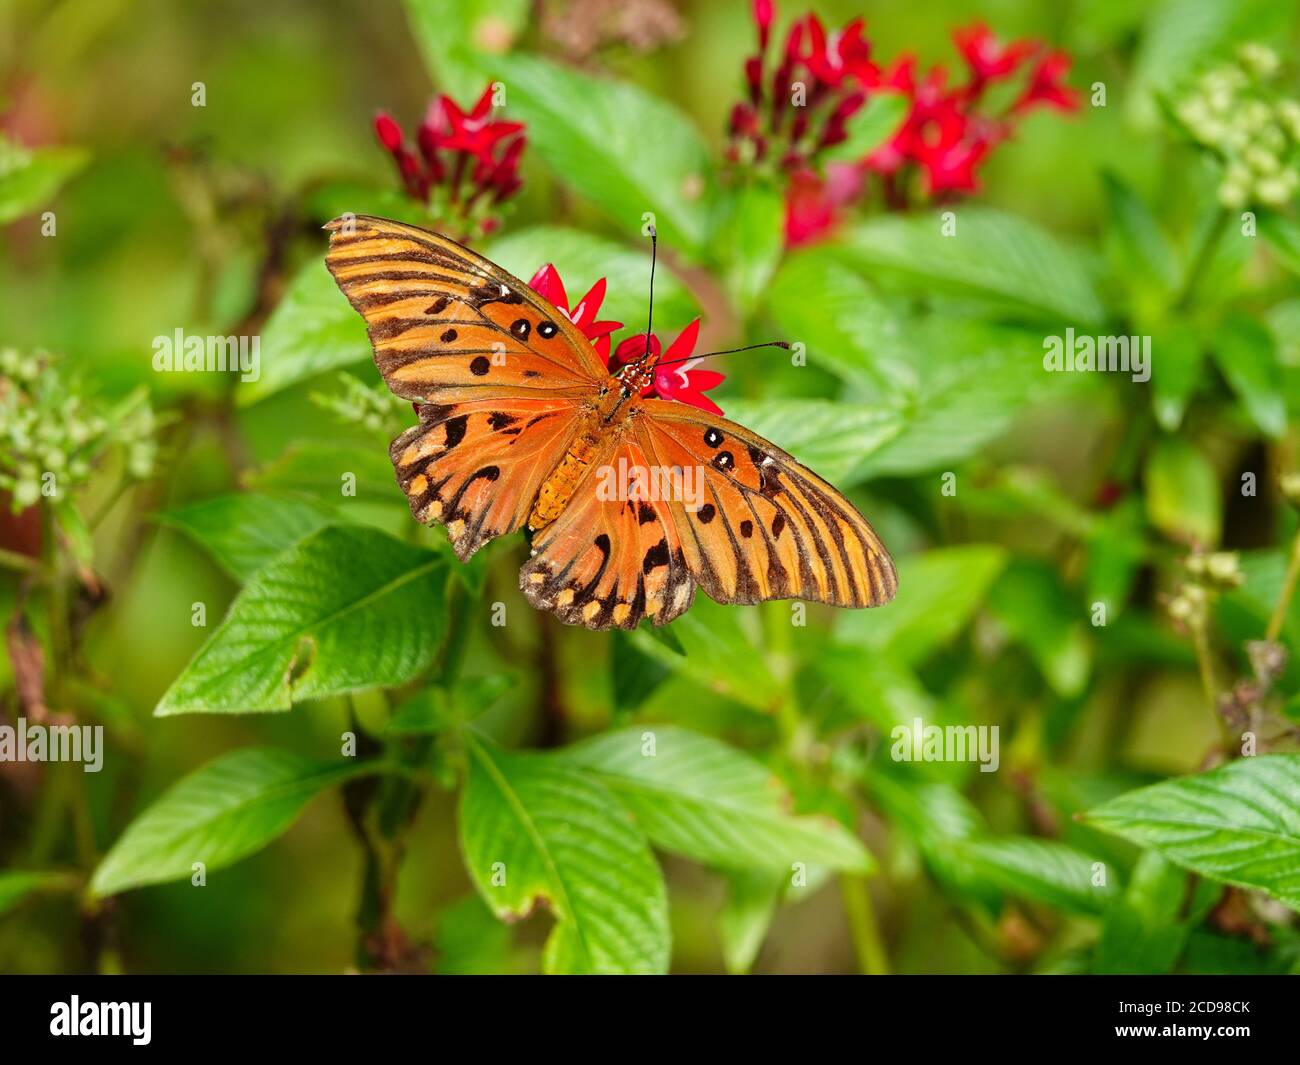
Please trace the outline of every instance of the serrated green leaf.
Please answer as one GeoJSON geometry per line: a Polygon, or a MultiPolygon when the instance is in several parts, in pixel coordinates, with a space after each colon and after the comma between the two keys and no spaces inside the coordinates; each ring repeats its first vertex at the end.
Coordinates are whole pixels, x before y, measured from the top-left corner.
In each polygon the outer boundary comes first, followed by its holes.
{"type": "Polygon", "coordinates": [[[237,581],[245,581],[284,550],[330,523],[331,515],[321,507],[301,500],[248,493],[217,497],[161,512],[158,516],[159,521],[184,533],[211,553],[215,560],[237,581]]]}
{"type": "MultiPolygon", "coordinates": [[[[564,282],[569,300],[577,302],[599,278],[607,278],[607,291],[598,316],[603,320],[616,320],[643,330],[647,303],[650,265],[647,251],[566,227],[541,225],[513,231],[488,243],[483,253],[510,272],[527,281],[544,264],[553,263],[564,282]]],[[[693,298],[679,279],[661,263],[655,277],[655,319],[668,330],[679,329],[699,313],[693,298]]]]}
{"type": "Polygon", "coordinates": [[[320,762],[288,751],[271,749],[244,749],[227,754],[203,766],[171,787],[130,824],[95,870],[90,891],[100,898],[140,886],[191,877],[194,863],[202,863],[208,874],[252,854],[285,832],[294,823],[307,803],[319,792],[377,768],[371,763],[320,762]]]}
{"type": "Polygon", "coordinates": [[[64,183],[84,167],[90,156],[84,149],[72,147],[49,147],[30,149],[17,146],[0,135],[0,226],[39,209],[55,196],[64,183]]]}
{"type": "Polygon", "coordinates": [[[539,58],[518,55],[499,60],[497,66],[508,89],[510,113],[528,124],[529,150],[545,162],[557,179],[600,208],[627,234],[640,233],[645,212],[654,214],[661,243],[688,257],[698,254],[707,233],[705,194],[710,167],[707,150],[691,122],[673,106],[628,82],[596,78],[539,58]]]}
{"type": "Polygon", "coordinates": [[[1158,851],[1170,860],[1211,879],[1240,887],[1261,890],[1296,908],[1300,908],[1300,755],[1267,755],[1238,760],[1206,773],[1178,778],[1127,793],[1085,814],[1087,822],[1158,851]]]}
{"type": "Polygon", "coordinates": [[[887,269],[928,293],[940,291],[983,300],[1033,319],[1077,325],[1100,322],[1106,314],[1095,290],[1086,259],[1031,222],[989,208],[958,207],[954,236],[944,236],[939,211],[913,216],[884,215],[860,224],[847,232],[843,248],[848,258],[864,270],[887,269]]]}
{"type": "Polygon", "coordinates": [[[1222,504],[1214,467],[1195,447],[1180,437],[1162,437],[1148,455],[1145,471],[1146,501],[1148,518],[1154,526],[1171,538],[1183,542],[1194,542],[1204,547],[1212,547],[1218,543],[1222,519],[1222,504]]]}
{"type": "Polygon", "coordinates": [[[548,905],[557,920],[544,952],[544,968],[551,973],[664,973],[668,968],[670,941],[665,886],[645,835],[630,813],[597,780],[553,757],[503,752],[471,735],[468,739],[470,770],[460,803],[460,838],[466,866],[481,895],[498,918],[512,919],[529,915],[539,903],[548,905]]]}
{"type": "Polygon", "coordinates": [[[239,387],[237,399],[242,406],[255,403],[283,389],[333,369],[362,362],[372,357],[364,319],[354,311],[328,271],[322,256],[306,264],[290,284],[289,288],[262,330],[260,346],[260,377],[239,387]]]}
{"type": "Polygon", "coordinates": [[[230,612],[163,697],[155,712],[160,716],[197,712],[234,713],[289,710],[293,702],[407,682],[429,666],[445,623],[443,607],[447,569],[439,555],[401,542],[371,528],[329,526],[289,549],[252,577],[231,605],[230,612]]]}
{"type": "Polygon", "coordinates": [[[656,846],[718,868],[755,869],[788,874],[796,862],[859,872],[871,872],[874,862],[859,840],[832,819],[793,816],[791,799],[777,777],[759,762],[713,738],[673,726],[647,725],[603,734],[566,749],[560,757],[595,774],[631,810],[656,846]]]}

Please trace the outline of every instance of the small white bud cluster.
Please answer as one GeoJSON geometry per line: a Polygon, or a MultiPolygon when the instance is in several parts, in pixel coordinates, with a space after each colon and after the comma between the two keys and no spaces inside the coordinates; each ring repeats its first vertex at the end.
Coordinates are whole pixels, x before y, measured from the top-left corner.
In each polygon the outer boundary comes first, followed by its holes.
{"type": "Polygon", "coordinates": [[[58,362],[45,353],[24,353],[12,348],[0,349],[0,489],[9,492],[14,513],[27,508],[41,499],[43,484],[57,484],[59,495],[90,480],[96,462],[112,447],[123,449],[129,476],[141,480],[151,475],[156,457],[155,418],[144,391],[138,390],[113,407],[91,400],[82,390],[75,375],[62,373],[58,362]]]}
{"type": "Polygon", "coordinates": [[[1233,63],[1210,69],[1197,80],[1189,94],[1177,105],[1176,115],[1196,141],[1222,158],[1225,172],[1217,193],[1223,206],[1235,210],[1254,204],[1275,207],[1289,202],[1300,190],[1300,100],[1283,95],[1276,84],[1281,66],[1276,52],[1259,43],[1242,44],[1233,63]]]}

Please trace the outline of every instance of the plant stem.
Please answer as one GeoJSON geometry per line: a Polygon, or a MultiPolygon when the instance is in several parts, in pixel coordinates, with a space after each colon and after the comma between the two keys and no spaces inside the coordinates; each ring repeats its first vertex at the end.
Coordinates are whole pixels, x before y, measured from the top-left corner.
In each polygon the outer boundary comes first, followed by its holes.
{"type": "Polygon", "coordinates": [[[866,877],[856,874],[845,873],[840,876],[841,892],[860,972],[869,975],[889,975],[890,967],[886,950],[881,939],[866,877]]]}
{"type": "Polygon", "coordinates": [[[1191,626],[1195,654],[1202,684],[1210,710],[1219,721],[1217,702],[1217,686],[1205,623],[1203,622],[1191,626]]]}
{"type": "Polygon", "coordinates": [[[1275,642],[1281,633],[1300,574],[1300,530],[1298,530],[1292,542],[1291,551],[1281,591],[1277,602],[1270,618],[1265,635],[1266,641],[1275,642]]]}

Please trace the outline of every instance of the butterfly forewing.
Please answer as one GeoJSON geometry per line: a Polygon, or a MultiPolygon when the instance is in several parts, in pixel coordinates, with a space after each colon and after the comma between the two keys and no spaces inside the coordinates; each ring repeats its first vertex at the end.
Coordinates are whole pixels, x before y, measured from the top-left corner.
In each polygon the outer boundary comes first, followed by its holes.
{"type": "Polygon", "coordinates": [[[446,237],[407,224],[366,216],[332,220],[327,265],[343,292],[366,321],[377,365],[392,391],[400,397],[444,402],[490,395],[557,393],[583,398],[596,392],[608,371],[586,338],[557,309],[521,281],[489,261],[446,237]]]}
{"type": "Polygon", "coordinates": [[[733,422],[677,402],[647,399],[635,431],[651,461],[670,468],[695,466],[706,488],[692,507],[682,500],[671,504],[689,570],[712,599],[725,603],[752,603],[767,599],[797,598],[849,607],[876,606],[893,599],[897,586],[897,575],[889,555],[867,521],[841,493],[776,446],[733,422]]]}

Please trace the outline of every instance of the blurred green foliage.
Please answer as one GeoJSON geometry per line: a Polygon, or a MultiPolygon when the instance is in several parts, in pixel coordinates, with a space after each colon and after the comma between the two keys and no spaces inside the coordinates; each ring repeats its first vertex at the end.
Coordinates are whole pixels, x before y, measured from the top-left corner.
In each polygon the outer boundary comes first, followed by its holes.
{"type": "MultiPolygon", "coordinates": [[[[0,7],[0,439],[0,564],[7,654],[0,662],[0,717],[103,726],[105,768],[0,761],[0,970],[286,971],[1285,972],[1300,968],[1300,789],[1297,571],[1300,237],[1291,179],[1271,180],[1214,99],[1280,55],[1267,100],[1296,96],[1297,3],[1266,0],[813,4],[832,25],[864,12],[876,54],[952,63],[950,29],[986,19],[1003,39],[1033,35],[1069,52],[1085,105],[1073,117],[1034,114],[990,160],[977,198],[893,212],[849,210],[825,242],[784,248],[782,188],[724,163],[726,123],[753,40],[747,3],[398,1],[178,4],[155,0],[11,0],[0,7]],[[807,364],[757,352],[723,359],[722,408],[835,481],[871,520],[899,562],[898,600],[874,611],[697,603],[667,629],[591,634],[530,611],[516,587],[524,540],[508,536],[462,567],[438,531],[411,522],[385,451],[413,415],[378,391],[365,330],[322,266],[323,222],[346,210],[430,221],[400,190],[370,127],[377,109],[417,117],[437,91],[468,104],[493,80],[506,88],[505,116],[526,124],[525,187],[482,252],[521,277],[552,261],[574,294],[608,277],[604,314],[636,328],[644,312],[644,213],[653,213],[663,249],[654,316],[668,336],[701,314],[704,350],[781,337],[801,343],[807,364]],[[1044,372],[1045,342],[1067,331],[1151,340],[1150,382],[1126,373],[1044,372]],[[176,334],[259,337],[259,374],[158,372],[157,342],[176,334]],[[997,763],[897,755],[933,727],[999,729],[997,763]]],[[[899,117],[873,105],[850,145],[860,155],[887,138],[899,117]]]]}

